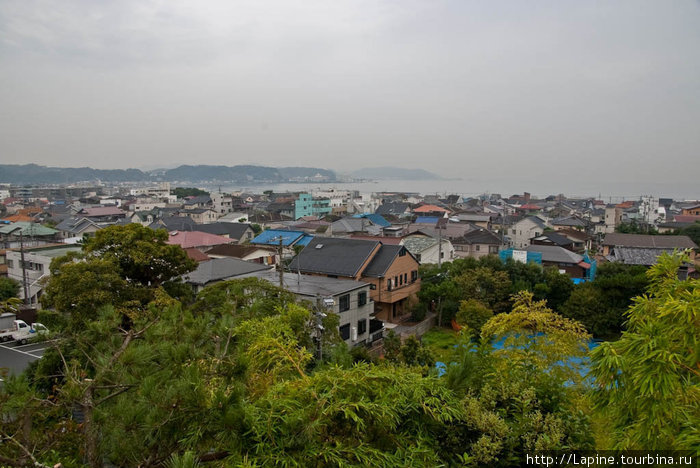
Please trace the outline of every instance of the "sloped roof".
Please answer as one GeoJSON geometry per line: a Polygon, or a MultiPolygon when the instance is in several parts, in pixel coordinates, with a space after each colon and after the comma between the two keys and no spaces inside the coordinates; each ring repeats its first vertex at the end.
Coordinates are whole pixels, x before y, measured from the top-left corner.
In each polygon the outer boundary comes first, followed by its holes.
{"type": "Polygon", "coordinates": [[[149,227],[153,229],[165,228],[169,231],[191,231],[196,229],[199,225],[190,218],[185,216],[167,216],[169,217],[164,217],[153,222],[149,227]]]}
{"type": "Polygon", "coordinates": [[[206,254],[200,251],[199,249],[195,248],[186,248],[188,249],[184,249],[188,257],[193,260],[199,263],[200,262],[211,260],[211,258],[206,254]]]}
{"type": "Polygon", "coordinates": [[[286,247],[293,245],[307,245],[311,236],[302,231],[298,231],[275,229],[271,229],[262,232],[251,241],[251,244],[260,244],[265,245],[278,246],[280,238],[282,239],[282,245],[286,247]]]}
{"type": "Polygon", "coordinates": [[[0,234],[10,234],[28,236],[48,236],[55,235],[58,231],[55,229],[49,228],[38,223],[22,222],[18,222],[5,225],[0,225],[0,234]]]}
{"type": "Polygon", "coordinates": [[[491,216],[487,214],[460,213],[455,216],[461,221],[472,222],[491,222],[491,216]]]}
{"type": "Polygon", "coordinates": [[[252,230],[250,224],[218,222],[208,224],[198,225],[197,230],[217,235],[227,236],[233,239],[239,239],[243,237],[247,230],[252,230]]]}
{"type": "Polygon", "coordinates": [[[169,233],[169,238],[166,243],[173,245],[179,245],[185,249],[193,247],[211,246],[230,243],[234,240],[224,237],[198,231],[173,231],[169,233]]]}
{"type": "Polygon", "coordinates": [[[436,225],[440,219],[441,218],[435,217],[423,216],[418,216],[413,224],[427,224],[436,225]]]}
{"type": "Polygon", "coordinates": [[[501,241],[500,237],[490,231],[483,229],[479,229],[468,232],[462,237],[454,240],[453,243],[460,244],[467,244],[469,245],[478,244],[501,245],[501,241]]]}
{"type": "Polygon", "coordinates": [[[99,207],[86,207],[81,209],[78,213],[79,216],[91,217],[112,216],[123,216],[127,214],[119,208],[115,206],[101,206],[99,207]]]}
{"type": "Polygon", "coordinates": [[[415,213],[431,213],[435,212],[446,213],[450,213],[450,210],[440,207],[436,205],[428,204],[424,205],[422,205],[413,209],[414,214],[415,213]]]}
{"type": "Polygon", "coordinates": [[[403,239],[402,237],[377,236],[363,235],[354,234],[350,237],[353,239],[374,241],[378,241],[385,245],[400,245],[403,239]]]}
{"type": "MultiPolygon", "coordinates": [[[[298,295],[314,298],[318,295],[322,297],[335,296],[358,289],[367,287],[368,283],[348,279],[338,278],[331,278],[323,276],[313,275],[298,275],[295,273],[283,273],[283,285],[284,289],[298,295]]],[[[268,271],[260,271],[244,275],[246,277],[255,277],[263,279],[275,285],[279,285],[279,276],[278,272],[270,270],[268,271]]]]}
{"type": "Polygon", "coordinates": [[[658,257],[665,252],[668,253],[672,253],[674,249],[642,248],[616,247],[614,253],[606,258],[612,262],[619,262],[630,265],[641,265],[650,266],[656,264],[658,257]]]}
{"type": "Polygon", "coordinates": [[[382,243],[375,241],[370,241],[342,238],[325,238],[315,237],[292,261],[289,267],[291,271],[326,274],[349,277],[356,276],[360,269],[382,243]]]}
{"type": "Polygon", "coordinates": [[[375,214],[384,215],[400,215],[405,213],[408,209],[410,205],[408,203],[398,202],[389,202],[381,205],[375,210],[375,214]]]}
{"type": "Polygon", "coordinates": [[[432,237],[412,236],[404,239],[403,245],[414,255],[419,254],[427,249],[437,245],[438,244],[438,240],[432,237]]]}
{"type": "Polygon", "coordinates": [[[546,232],[541,235],[533,238],[533,240],[542,241],[548,241],[555,245],[564,246],[573,244],[572,240],[556,232],[546,232]]]}
{"type": "Polygon", "coordinates": [[[370,220],[371,224],[377,225],[381,227],[387,227],[391,226],[391,223],[387,221],[384,217],[379,214],[358,214],[353,216],[355,218],[364,218],[370,220]]]}
{"type": "Polygon", "coordinates": [[[564,217],[555,219],[551,223],[552,225],[563,226],[585,227],[588,224],[583,220],[574,216],[564,217]]]}
{"type": "Polygon", "coordinates": [[[242,258],[256,251],[262,251],[274,253],[274,249],[269,247],[254,245],[224,244],[226,245],[218,245],[206,251],[207,255],[218,255],[238,258],[242,258]]]}
{"type": "Polygon", "coordinates": [[[531,245],[524,249],[530,252],[538,252],[542,254],[542,260],[547,262],[562,263],[578,264],[583,261],[583,256],[570,251],[559,246],[537,245],[531,245]]]}
{"type": "Polygon", "coordinates": [[[213,259],[199,263],[196,269],[183,277],[184,281],[192,284],[203,285],[216,281],[226,280],[234,277],[258,271],[267,270],[271,268],[270,266],[249,262],[234,258],[226,257],[213,259]]]}
{"type": "Polygon", "coordinates": [[[605,236],[603,246],[626,247],[646,248],[667,249],[697,249],[698,247],[688,236],[680,235],[650,235],[634,234],[610,233],[605,236]]]}
{"type": "Polygon", "coordinates": [[[208,204],[212,201],[209,195],[201,195],[189,198],[184,201],[184,205],[189,205],[208,204]]]}
{"type": "Polygon", "coordinates": [[[416,268],[419,264],[419,263],[410,251],[407,250],[404,246],[398,245],[382,245],[377,253],[364,271],[362,276],[373,277],[383,277],[395,259],[397,257],[403,252],[412,258],[416,263],[416,268]]]}
{"type": "Polygon", "coordinates": [[[102,226],[89,219],[90,218],[73,216],[64,220],[56,226],[56,229],[60,231],[67,232],[75,234],[79,234],[92,225],[100,230],[102,226]]]}

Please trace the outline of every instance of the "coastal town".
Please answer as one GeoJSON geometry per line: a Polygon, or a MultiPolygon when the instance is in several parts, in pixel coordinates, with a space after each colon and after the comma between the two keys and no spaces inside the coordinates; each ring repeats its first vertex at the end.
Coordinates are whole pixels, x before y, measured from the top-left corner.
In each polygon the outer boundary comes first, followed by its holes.
{"type": "Polygon", "coordinates": [[[85,240],[104,228],[134,224],[167,231],[167,244],[180,246],[198,266],[181,278],[196,293],[215,283],[237,278],[258,277],[306,299],[322,298],[339,317],[338,332],[349,347],[365,346],[381,354],[382,339],[390,329],[404,340],[409,336],[419,337],[438,323],[435,303],[417,320],[415,309],[421,287],[420,265],[441,265],[465,258],[479,259],[486,256],[555,268],[576,284],[594,281],[598,266],[609,263],[650,267],[662,253],[687,252],[690,258],[684,274],[697,278],[695,255],[700,224],[700,202],[645,196],[612,204],[597,198],[569,198],[561,193],[540,198],[525,193],[512,195],[488,194],[473,196],[386,192],[362,193],[325,186],[309,192],[224,192],[172,186],[168,181],[148,186],[21,186],[7,185],[0,188],[1,207],[0,232],[0,274],[20,284],[19,295],[25,316],[33,318],[42,305],[42,292],[51,274],[51,260],[79,250],[85,240]]]}

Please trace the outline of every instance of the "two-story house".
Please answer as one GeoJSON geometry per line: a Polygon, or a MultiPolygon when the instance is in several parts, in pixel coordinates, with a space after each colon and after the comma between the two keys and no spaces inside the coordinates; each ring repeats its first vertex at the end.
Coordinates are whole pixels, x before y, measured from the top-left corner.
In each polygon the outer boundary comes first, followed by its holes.
{"type": "Polygon", "coordinates": [[[420,289],[420,280],[418,276],[419,261],[402,245],[385,245],[378,241],[362,240],[342,238],[322,238],[316,237],[291,261],[290,270],[308,274],[326,276],[336,278],[347,278],[370,283],[371,299],[375,302],[375,319],[396,323],[406,319],[410,313],[409,304],[420,289]]]}
{"type": "MultiPolygon", "coordinates": [[[[300,299],[310,302],[312,309],[329,311],[339,316],[339,334],[348,346],[368,345],[382,338],[384,327],[383,322],[374,318],[374,303],[371,298],[370,283],[324,276],[287,273],[283,273],[283,289],[293,293],[300,299]]],[[[254,276],[265,280],[279,287],[279,272],[269,271],[257,271],[245,276],[254,276]]]]}
{"type": "Polygon", "coordinates": [[[508,232],[511,244],[514,248],[519,249],[527,248],[530,244],[530,239],[540,236],[544,231],[547,226],[544,220],[536,216],[529,216],[512,225],[508,232]]]}

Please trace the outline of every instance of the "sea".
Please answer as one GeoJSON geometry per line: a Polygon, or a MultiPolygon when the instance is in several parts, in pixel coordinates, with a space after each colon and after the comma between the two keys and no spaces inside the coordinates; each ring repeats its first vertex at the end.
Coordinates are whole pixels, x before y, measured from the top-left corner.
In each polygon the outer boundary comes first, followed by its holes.
{"type": "Polygon", "coordinates": [[[261,193],[267,190],[278,192],[310,192],[316,190],[328,191],[332,189],[358,191],[362,193],[391,192],[416,193],[423,195],[436,195],[445,196],[451,194],[456,194],[466,197],[471,197],[486,194],[499,194],[504,197],[529,192],[533,197],[544,198],[550,195],[562,194],[569,198],[581,198],[594,197],[609,203],[614,203],[626,200],[637,200],[642,196],[651,196],[657,198],[671,198],[675,200],[700,200],[700,183],[642,183],[634,181],[604,182],[571,180],[567,181],[553,181],[547,180],[532,182],[512,180],[489,180],[475,179],[397,180],[392,179],[351,182],[334,182],[326,183],[312,182],[247,185],[206,185],[201,187],[210,191],[261,193]]]}

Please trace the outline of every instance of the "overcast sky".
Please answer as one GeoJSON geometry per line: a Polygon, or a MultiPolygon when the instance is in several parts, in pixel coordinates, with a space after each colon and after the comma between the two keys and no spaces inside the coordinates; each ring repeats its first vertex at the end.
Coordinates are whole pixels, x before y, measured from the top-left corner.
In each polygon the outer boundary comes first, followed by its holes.
{"type": "Polygon", "coordinates": [[[700,3],[696,0],[567,1],[307,0],[251,1],[121,0],[1,0],[0,5],[0,162],[108,168],[175,166],[181,164],[216,164],[307,165],[343,170],[369,166],[403,165],[454,177],[493,174],[522,179],[596,177],[605,180],[664,180],[691,183],[700,170],[700,3]]]}

